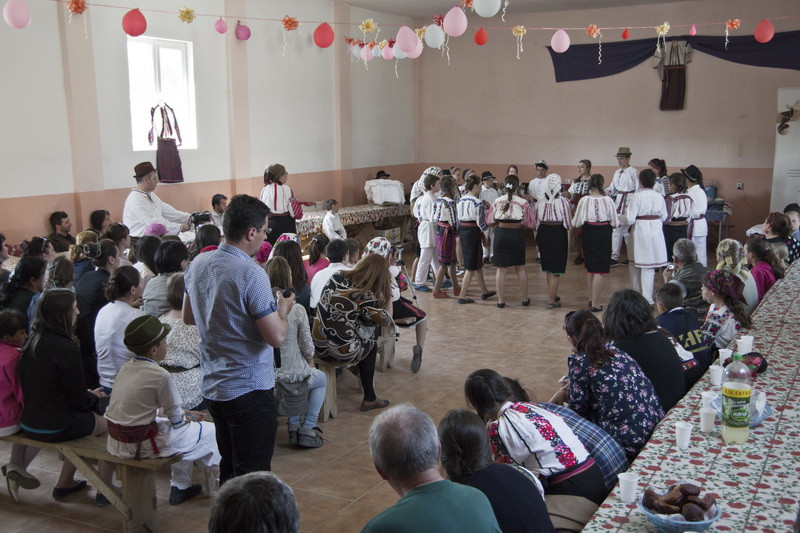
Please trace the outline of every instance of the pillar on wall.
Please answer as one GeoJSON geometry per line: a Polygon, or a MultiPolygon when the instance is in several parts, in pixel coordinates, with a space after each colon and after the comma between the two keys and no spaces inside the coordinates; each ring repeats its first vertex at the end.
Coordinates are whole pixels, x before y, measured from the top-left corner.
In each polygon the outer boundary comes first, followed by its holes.
{"type": "MultiPolygon", "coordinates": [[[[226,35],[227,77],[228,83],[228,109],[230,140],[231,190],[233,194],[251,192],[247,185],[252,174],[250,166],[251,152],[251,144],[248,65],[247,47],[236,39],[234,28],[230,28],[226,35]]],[[[225,15],[228,20],[246,15],[246,0],[225,0],[225,15]]]]}

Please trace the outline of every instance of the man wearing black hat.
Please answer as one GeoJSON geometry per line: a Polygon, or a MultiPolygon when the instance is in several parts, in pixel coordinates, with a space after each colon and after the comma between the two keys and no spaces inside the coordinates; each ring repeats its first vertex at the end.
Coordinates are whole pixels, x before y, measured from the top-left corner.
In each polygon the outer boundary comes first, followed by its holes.
{"type": "MultiPolygon", "coordinates": [[[[639,190],[638,171],[630,165],[631,150],[627,147],[620,147],[616,156],[620,168],[615,171],[611,184],[607,191],[614,199],[618,215],[625,215],[632,195],[639,190]]],[[[628,264],[627,260],[622,263],[618,262],[623,238],[626,244],[627,253],[631,255],[630,241],[630,223],[626,223],[612,231],[612,245],[611,266],[616,266],[620,264],[628,264]]]]}
{"type": "Polygon", "coordinates": [[[702,173],[694,164],[680,170],[688,180],[690,186],[687,191],[692,200],[692,209],[687,231],[687,237],[695,243],[697,255],[697,261],[706,267],[708,266],[707,253],[707,244],[708,226],[705,216],[707,208],[707,196],[705,192],[702,173]]]}
{"type": "Polygon", "coordinates": [[[140,237],[144,235],[147,227],[152,223],[157,222],[163,224],[167,229],[167,233],[177,234],[190,228],[189,220],[190,214],[186,212],[182,212],[163,202],[155,195],[154,191],[158,183],[157,171],[149,161],[137,164],[134,168],[134,177],[136,184],[126,200],[123,211],[123,223],[129,228],[131,237],[140,237]]]}
{"type": "Polygon", "coordinates": [[[389,178],[390,176],[390,174],[386,173],[385,170],[379,170],[376,175],[376,179],[380,179],[389,178]]]}

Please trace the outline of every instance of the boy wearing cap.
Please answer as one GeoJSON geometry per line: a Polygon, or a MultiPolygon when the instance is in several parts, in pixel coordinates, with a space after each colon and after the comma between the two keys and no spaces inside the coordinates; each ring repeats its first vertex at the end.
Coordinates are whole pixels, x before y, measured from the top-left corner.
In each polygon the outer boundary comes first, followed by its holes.
{"type": "MultiPolygon", "coordinates": [[[[625,215],[631,198],[632,194],[639,190],[638,171],[630,165],[630,157],[632,153],[628,147],[620,147],[616,156],[620,168],[615,171],[611,184],[606,192],[614,199],[618,215],[625,215]]],[[[612,230],[612,245],[611,266],[616,266],[620,264],[628,264],[627,260],[622,263],[618,262],[623,238],[624,238],[629,256],[631,254],[630,245],[630,230],[631,224],[626,224],[612,230]]]]}
{"type": "Polygon", "coordinates": [[[158,222],[164,225],[170,234],[177,234],[190,228],[189,221],[190,214],[176,209],[170,205],[161,201],[154,192],[158,183],[158,176],[157,171],[149,161],[137,164],[134,168],[134,177],[136,185],[129,194],[125,202],[123,210],[123,223],[129,228],[131,237],[139,237],[143,236],[148,225],[154,222],[158,222]]]}
{"type": "Polygon", "coordinates": [[[166,357],[167,345],[165,339],[171,328],[151,315],[136,317],[125,329],[124,344],[137,356],[123,365],[114,383],[114,391],[105,414],[109,429],[107,452],[119,457],[139,459],[157,457],[167,457],[182,453],[182,459],[172,466],[171,488],[169,501],[171,505],[177,505],[202,492],[201,484],[191,484],[192,462],[199,459],[213,471],[218,480],[220,457],[215,438],[215,427],[212,423],[202,422],[202,413],[190,411],[186,412],[181,408],[181,398],[167,370],[157,364],[166,357]],[[157,416],[159,409],[163,409],[163,416],[157,416]]]}

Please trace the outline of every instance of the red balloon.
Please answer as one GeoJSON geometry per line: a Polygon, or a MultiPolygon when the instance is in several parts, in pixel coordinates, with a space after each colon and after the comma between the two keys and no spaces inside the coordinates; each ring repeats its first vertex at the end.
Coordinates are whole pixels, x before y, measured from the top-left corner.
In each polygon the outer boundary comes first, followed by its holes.
{"type": "Polygon", "coordinates": [[[314,41],[317,46],[321,48],[326,48],[330,46],[334,40],[334,31],[328,23],[324,22],[315,29],[313,36],[314,41]]]}
{"type": "Polygon", "coordinates": [[[623,39],[628,39],[630,35],[630,33],[628,29],[627,28],[623,31],[622,36],[623,39]]]}
{"type": "Polygon", "coordinates": [[[142,35],[147,30],[147,22],[144,16],[139,9],[132,9],[125,14],[122,20],[122,27],[126,34],[134,37],[142,35]]]}
{"type": "Polygon", "coordinates": [[[761,43],[765,43],[770,41],[774,35],[774,27],[768,19],[763,19],[757,26],[754,32],[754,36],[757,41],[761,43]]]}
{"type": "Polygon", "coordinates": [[[488,36],[485,30],[481,27],[474,35],[474,42],[479,46],[485,45],[488,41],[488,36]]]}

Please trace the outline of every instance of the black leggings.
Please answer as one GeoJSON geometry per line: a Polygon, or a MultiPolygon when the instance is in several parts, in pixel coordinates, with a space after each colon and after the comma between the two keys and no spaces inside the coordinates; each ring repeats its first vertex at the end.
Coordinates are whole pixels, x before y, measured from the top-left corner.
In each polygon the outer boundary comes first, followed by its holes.
{"type": "Polygon", "coordinates": [[[366,357],[357,363],[364,396],[364,401],[371,402],[377,399],[375,392],[373,383],[375,370],[377,349],[377,345],[374,345],[366,357]]]}

